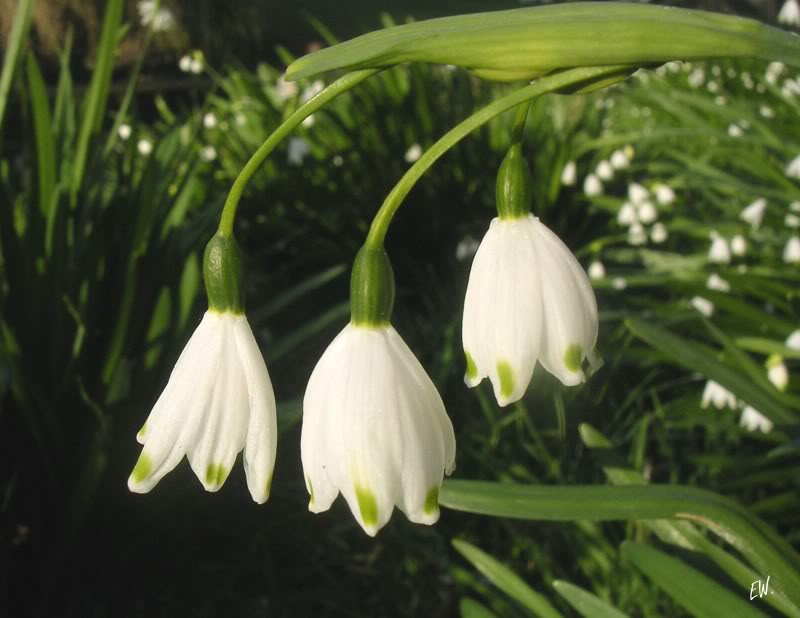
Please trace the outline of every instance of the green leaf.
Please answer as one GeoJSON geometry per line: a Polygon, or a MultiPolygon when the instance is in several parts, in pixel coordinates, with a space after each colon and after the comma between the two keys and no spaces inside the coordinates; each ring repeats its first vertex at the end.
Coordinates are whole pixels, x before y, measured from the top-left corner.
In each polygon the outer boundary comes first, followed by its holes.
{"type": "Polygon", "coordinates": [[[16,67],[20,52],[27,39],[31,21],[33,0],[20,0],[17,4],[13,23],[5,51],[5,56],[0,77],[0,128],[1,128],[16,67]]]}
{"type": "Polygon", "coordinates": [[[472,598],[466,597],[460,600],[459,609],[461,618],[495,618],[496,615],[490,610],[472,598]]]}
{"type": "Polygon", "coordinates": [[[718,360],[711,349],[703,345],[680,337],[656,325],[637,319],[628,319],[625,323],[632,333],[658,350],[674,363],[700,373],[734,393],[737,397],[753,407],[777,424],[786,423],[797,423],[797,418],[793,413],[774,399],[772,395],[752,382],[747,376],[726,366],[718,360]]]}
{"type": "Polygon", "coordinates": [[[98,47],[97,65],[94,70],[88,92],[76,148],[71,189],[71,206],[75,208],[77,195],[82,183],[91,138],[99,129],[104,118],[109,85],[111,79],[115,52],[121,23],[123,4],[122,0],[109,0],[106,5],[106,9],[100,41],[98,47]]]}
{"type": "Polygon", "coordinates": [[[455,539],[451,541],[456,550],[460,553],[481,573],[491,582],[501,590],[513,598],[536,615],[545,618],[557,618],[561,615],[544,596],[534,590],[510,569],[480,549],[463,540],[455,539]]]}
{"type": "Polygon", "coordinates": [[[665,519],[690,521],[707,528],[727,541],[749,560],[759,572],[772,574],[775,588],[795,605],[800,607],[800,556],[773,530],[734,501],[709,491],[693,487],[669,485],[621,486],[543,486],[456,480],[445,480],[439,498],[440,505],[452,509],[494,516],[534,520],[563,521],[599,521],[665,519]]]}
{"type": "Polygon", "coordinates": [[[626,618],[627,615],[607,603],[593,594],[575,585],[565,581],[557,580],[553,582],[553,587],[578,613],[587,618],[626,618]]]}
{"type": "Polygon", "coordinates": [[[800,65],[800,48],[793,34],[747,19],[701,11],[613,2],[595,3],[585,2],[462,15],[428,20],[376,31],[300,58],[288,67],[286,79],[294,80],[337,69],[347,70],[386,67],[405,62],[424,62],[456,65],[470,69],[483,77],[505,81],[530,80],[562,69],[603,65],[651,65],[673,60],[695,60],[721,57],[754,57],[800,65]]]}
{"type": "Polygon", "coordinates": [[[52,120],[46,87],[38,64],[33,54],[29,54],[27,58],[27,71],[31,100],[36,147],[39,194],[39,205],[40,211],[45,220],[49,222],[51,209],[54,205],[52,199],[55,186],[56,172],[55,147],[52,120]]]}
{"type": "Polygon", "coordinates": [[[689,613],[700,618],[717,618],[721,616],[735,616],[739,618],[755,618],[766,616],[749,601],[750,590],[742,590],[739,597],[699,571],[678,559],[646,545],[627,541],[622,544],[622,554],[630,560],[689,613]]]}

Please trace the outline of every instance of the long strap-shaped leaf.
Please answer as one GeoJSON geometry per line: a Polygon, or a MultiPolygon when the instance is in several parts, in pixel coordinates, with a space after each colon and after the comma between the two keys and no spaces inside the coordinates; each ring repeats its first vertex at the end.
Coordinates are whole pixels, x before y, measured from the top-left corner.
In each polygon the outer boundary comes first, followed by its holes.
{"type": "Polygon", "coordinates": [[[27,36],[31,21],[33,0],[21,0],[17,5],[13,24],[5,51],[2,69],[0,73],[0,127],[2,123],[14,74],[21,49],[27,40],[27,36]]]}
{"type": "Polygon", "coordinates": [[[404,62],[431,62],[466,67],[487,78],[509,81],[535,78],[547,73],[568,68],[624,64],[640,66],[668,61],[724,57],[756,57],[800,65],[800,45],[793,35],[753,20],[701,11],[613,2],[583,2],[464,15],[422,21],[370,33],[298,59],[287,69],[287,80],[298,79],[330,70],[385,67],[404,62]]]}
{"type": "Polygon", "coordinates": [[[708,528],[732,545],[762,573],[772,575],[773,585],[796,605],[800,605],[800,556],[762,521],[730,499],[703,489],[671,485],[627,486],[539,486],[476,481],[449,480],[444,483],[439,499],[441,505],[452,509],[495,516],[534,520],[573,521],[587,520],[595,521],[659,519],[674,519],[689,520],[708,528]]]}

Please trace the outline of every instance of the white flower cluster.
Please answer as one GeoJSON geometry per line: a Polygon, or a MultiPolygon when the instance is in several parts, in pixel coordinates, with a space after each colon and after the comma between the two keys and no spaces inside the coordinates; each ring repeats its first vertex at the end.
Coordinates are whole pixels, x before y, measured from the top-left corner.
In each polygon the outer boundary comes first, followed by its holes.
{"type": "Polygon", "coordinates": [[[662,221],[657,221],[659,214],[656,204],[663,206],[669,206],[675,199],[675,194],[669,186],[662,184],[655,185],[653,194],[645,187],[637,183],[631,183],[628,187],[627,201],[623,203],[617,214],[617,223],[628,228],[628,243],[633,246],[645,245],[649,240],[656,244],[660,244],[666,241],[669,235],[666,225],[662,221]],[[644,226],[651,225],[649,230],[644,226]]]}

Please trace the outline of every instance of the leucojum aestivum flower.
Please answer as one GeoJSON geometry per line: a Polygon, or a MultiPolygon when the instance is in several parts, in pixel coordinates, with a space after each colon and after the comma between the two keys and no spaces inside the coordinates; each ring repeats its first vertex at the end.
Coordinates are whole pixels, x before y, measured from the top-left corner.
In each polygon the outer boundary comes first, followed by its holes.
{"type": "MultiPolygon", "coordinates": [[[[471,388],[488,377],[500,407],[522,399],[538,365],[569,387],[585,381],[588,368],[597,369],[598,310],[590,280],[568,247],[531,212],[533,179],[522,153],[522,135],[530,100],[547,93],[588,92],[623,80],[639,67],[682,57],[699,59],[718,56],[721,47],[733,56],[793,57],[794,41],[762,28],[741,29],[741,20],[722,16],[713,22],[694,12],[608,2],[595,12],[580,4],[491,13],[401,26],[311,54],[291,64],[282,83],[334,69],[352,70],[326,87],[313,87],[300,105],[266,140],[236,178],[222,214],[219,230],[206,249],[204,272],[209,308],[177,362],[168,383],[137,438],[144,445],[128,481],[131,491],[148,492],[185,457],[207,491],[218,491],[242,451],[249,492],[259,504],[269,496],[277,442],[276,403],[267,370],[244,313],[241,255],[232,234],[236,208],[248,179],[276,146],[330,100],[394,63],[412,61],[456,64],[482,77],[507,81],[535,79],[461,122],[424,153],[418,148],[404,156],[412,165],[384,201],[354,262],[350,287],[351,319],[322,355],[311,374],[303,400],[301,459],[311,512],[327,511],[341,493],[359,525],[373,536],[388,522],[396,506],[413,522],[431,524],[438,520],[440,488],[456,464],[456,436],[438,389],[391,322],[396,282],[383,242],[393,215],[416,181],[452,146],[502,112],[517,108],[509,150],[499,169],[496,191],[497,212],[474,257],[465,296],[462,327],[466,382],[471,388]],[[640,43],[656,26],[662,34],[643,52],[640,43]]],[[[651,201],[633,196],[621,223],[637,227],[630,244],[647,242],[641,224],[655,223],[659,212],[651,201]]],[[[598,197],[617,170],[627,168],[631,158],[621,151],[585,179],[585,194],[598,197]]],[[[709,261],[723,264],[746,250],[712,233],[709,261]]],[[[759,201],[742,215],[755,229],[760,225],[764,207],[759,201]]],[[[560,176],[565,185],[576,184],[576,164],[572,161],[560,176]]],[[[787,246],[783,260],[795,262],[795,245],[787,246]]],[[[592,276],[604,279],[606,269],[597,261],[592,276]]],[[[657,203],[668,204],[675,195],[662,191],[657,203]]],[[[775,385],[781,386],[778,363],[771,368],[775,385]]],[[[665,229],[653,233],[654,243],[666,240],[665,229]]]]}

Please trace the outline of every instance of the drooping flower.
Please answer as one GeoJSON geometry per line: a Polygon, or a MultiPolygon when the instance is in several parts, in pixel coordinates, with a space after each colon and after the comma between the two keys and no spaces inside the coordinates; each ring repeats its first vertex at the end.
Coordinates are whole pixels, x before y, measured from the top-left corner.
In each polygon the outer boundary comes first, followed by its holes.
{"type": "Polygon", "coordinates": [[[606,271],[603,263],[598,260],[593,260],[589,266],[588,270],[588,274],[591,280],[595,280],[605,278],[606,274],[606,271]]]}
{"type": "Polygon", "coordinates": [[[800,329],[799,329],[792,332],[787,338],[785,342],[786,347],[793,350],[800,351],[800,329]]]}
{"type": "Polygon", "coordinates": [[[590,197],[600,195],[603,193],[603,185],[600,179],[594,174],[588,174],[584,181],[583,188],[585,195],[590,197]]]}
{"type": "Polygon", "coordinates": [[[736,409],[737,401],[735,395],[713,380],[708,380],[704,389],[701,401],[701,407],[706,408],[711,404],[717,409],[722,409],[727,407],[731,409],[736,409]]]}
{"type": "Polygon", "coordinates": [[[605,160],[601,160],[598,164],[595,171],[596,175],[602,180],[607,181],[612,179],[614,175],[614,169],[609,161],[605,160]]]}
{"type": "Polygon", "coordinates": [[[749,223],[754,231],[758,229],[762,223],[765,211],[768,202],[763,198],[759,198],[743,209],[740,215],[740,218],[747,223],[749,223]]]}
{"type": "Polygon", "coordinates": [[[669,205],[673,203],[675,199],[675,194],[672,188],[667,185],[663,184],[658,184],[655,189],[656,200],[660,205],[664,206],[669,205]]]}
{"type": "Polygon", "coordinates": [[[143,156],[147,156],[152,153],[153,147],[153,143],[149,139],[143,138],[137,142],[137,149],[139,153],[143,156]]]}
{"type": "Polygon", "coordinates": [[[783,255],[783,261],[786,263],[800,263],[800,237],[796,236],[792,236],[787,242],[784,248],[783,255]]]}
{"type": "Polygon", "coordinates": [[[140,0],[137,7],[140,17],[140,23],[146,27],[152,26],[154,32],[163,32],[171,29],[177,24],[173,14],[167,7],[161,7],[156,10],[156,2],[153,0],[140,0]]]}
{"type": "Polygon", "coordinates": [[[738,234],[731,238],[730,245],[730,249],[733,255],[740,257],[745,255],[747,250],[747,242],[743,236],[738,234]]]}
{"type": "Polygon", "coordinates": [[[707,279],[706,287],[711,290],[723,292],[727,292],[730,290],[730,286],[729,282],[724,279],[717,274],[713,272],[707,279]]]}
{"type": "Polygon", "coordinates": [[[302,138],[294,137],[289,140],[287,151],[287,160],[289,164],[297,166],[302,165],[304,159],[311,151],[309,143],[302,138]]]}
{"type": "Polygon", "coordinates": [[[118,131],[118,135],[121,140],[125,141],[129,139],[132,133],[132,129],[130,125],[126,123],[124,123],[119,126],[118,131]]]}
{"type": "Polygon", "coordinates": [[[218,125],[218,121],[216,115],[212,112],[207,112],[203,118],[203,124],[205,128],[209,129],[213,129],[218,125]]]}
{"type": "Polygon", "coordinates": [[[178,359],[166,386],[136,438],[144,447],[128,481],[129,490],[139,493],[147,493],[187,455],[193,470],[207,491],[216,491],[223,485],[239,453],[244,450],[244,465],[249,490],[255,502],[264,503],[268,498],[276,450],[277,433],[275,400],[267,369],[242,308],[240,282],[241,260],[234,238],[216,235],[209,243],[204,262],[204,272],[210,307],[178,359]]]}
{"type": "Polygon", "coordinates": [[[763,433],[769,433],[773,427],[773,423],[767,418],[751,406],[747,405],[743,409],[740,418],[740,425],[751,432],[760,431],[763,433]]]}
{"type": "Polygon", "coordinates": [[[611,165],[613,169],[618,170],[624,169],[628,167],[630,162],[623,149],[620,149],[613,151],[609,160],[611,165]]]}
{"type": "Polygon", "coordinates": [[[800,217],[796,215],[788,212],[785,216],[784,221],[785,226],[793,229],[800,228],[800,217]]]}
{"type": "Polygon", "coordinates": [[[788,163],[785,169],[785,174],[789,177],[797,179],[800,179],[800,155],[798,155],[788,163]]]}
{"type": "Polygon", "coordinates": [[[731,253],[727,240],[714,231],[713,230],[711,233],[711,245],[709,249],[708,256],[709,261],[716,263],[729,263],[731,258],[731,253]]]}
{"type": "Polygon", "coordinates": [[[657,210],[651,201],[648,200],[637,204],[637,213],[639,221],[644,224],[649,224],[654,222],[658,217],[658,212],[657,210]]]}
{"type": "Polygon", "coordinates": [[[714,310],[714,304],[709,300],[703,297],[696,296],[691,299],[690,304],[691,306],[705,317],[712,317],[714,310]]]}
{"type": "Polygon", "coordinates": [[[635,246],[644,245],[647,241],[647,233],[643,225],[638,222],[634,222],[628,229],[628,244],[635,246]]]}
{"type": "Polygon", "coordinates": [[[404,158],[407,163],[414,163],[419,159],[422,154],[422,149],[419,144],[415,143],[405,152],[404,158]]]}
{"type": "Polygon", "coordinates": [[[797,0],[786,0],[783,5],[778,15],[778,20],[779,22],[787,25],[798,26],[800,25],[800,5],[797,0]]]}
{"type": "Polygon", "coordinates": [[[617,220],[620,225],[628,226],[632,225],[638,221],[637,210],[630,202],[625,202],[617,213],[617,220]]]}
{"type": "Polygon", "coordinates": [[[390,519],[394,506],[400,508],[412,522],[431,525],[439,518],[438,494],[444,475],[453,472],[455,461],[455,439],[453,429],[437,390],[417,359],[389,322],[394,285],[385,252],[364,247],[357,258],[353,273],[351,301],[353,318],[328,347],[312,372],[304,397],[301,454],[307,490],[310,496],[309,509],[315,513],[326,511],[341,491],[356,519],[368,535],[374,536],[390,519]],[[362,284],[367,280],[375,284],[371,288],[362,284]],[[385,273],[376,278],[376,270],[385,273]]]}
{"type": "Polygon", "coordinates": [[[628,200],[635,206],[637,206],[649,199],[650,195],[649,191],[643,186],[637,183],[631,183],[628,188],[628,200]]]}
{"type": "Polygon", "coordinates": [[[661,244],[667,240],[669,235],[667,228],[662,222],[656,222],[652,227],[650,231],[650,236],[652,241],[657,244],[661,244]]]}
{"type": "Polygon", "coordinates": [[[789,379],[788,370],[780,355],[771,355],[766,362],[768,378],[775,388],[782,392],[787,388],[789,379]]]}
{"type": "Polygon", "coordinates": [[[527,388],[537,361],[566,385],[575,385],[586,379],[581,365],[587,356],[592,363],[598,329],[596,301],[589,280],[578,262],[563,242],[532,214],[512,219],[494,218],[473,261],[465,302],[462,331],[464,348],[467,359],[466,384],[474,386],[487,377],[491,380],[498,403],[503,407],[521,398],[527,388]]]}
{"type": "Polygon", "coordinates": [[[561,183],[565,186],[573,186],[575,183],[577,170],[575,161],[571,159],[565,166],[562,171],[561,178],[561,183]]]}

